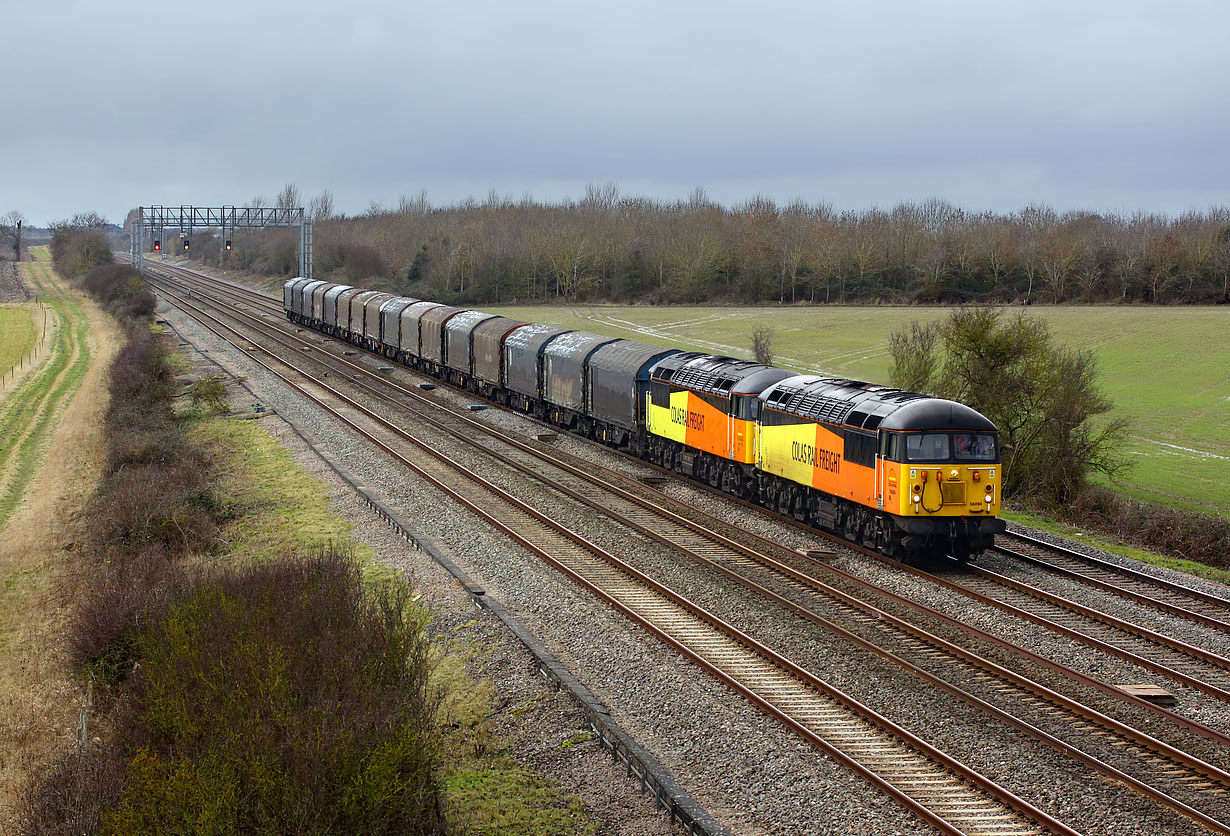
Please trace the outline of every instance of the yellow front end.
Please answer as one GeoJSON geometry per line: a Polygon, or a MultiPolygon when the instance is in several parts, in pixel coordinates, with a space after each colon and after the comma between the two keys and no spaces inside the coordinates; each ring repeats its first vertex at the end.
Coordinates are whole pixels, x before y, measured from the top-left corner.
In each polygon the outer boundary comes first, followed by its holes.
{"type": "Polygon", "coordinates": [[[899,463],[881,460],[884,510],[895,515],[911,517],[996,517],[1000,511],[1000,464],[969,464],[959,463],[933,464],[899,463]]]}

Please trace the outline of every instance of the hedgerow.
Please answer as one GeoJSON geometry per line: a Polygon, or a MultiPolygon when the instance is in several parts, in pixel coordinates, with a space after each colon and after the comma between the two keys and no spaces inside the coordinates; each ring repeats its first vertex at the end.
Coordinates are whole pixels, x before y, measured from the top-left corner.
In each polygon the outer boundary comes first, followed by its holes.
{"type": "MultiPolygon", "coordinates": [[[[439,834],[443,823],[435,765],[434,708],[422,619],[403,583],[365,584],[354,557],[334,549],[307,558],[291,555],[257,566],[231,566],[202,558],[218,550],[218,530],[226,515],[207,479],[209,457],[190,442],[172,405],[177,383],[169,353],[152,331],[153,297],[135,270],[105,263],[73,275],[125,324],[130,339],[112,365],[103,481],[88,511],[92,536],[72,589],[77,606],[68,633],[69,656],[94,710],[84,712],[79,743],[48,770],[25,794],[21,816],[24,834],[317,834],[439,834]]],[[[62,237],[63,257],[78,258],[83,250],[62,237]]]]}

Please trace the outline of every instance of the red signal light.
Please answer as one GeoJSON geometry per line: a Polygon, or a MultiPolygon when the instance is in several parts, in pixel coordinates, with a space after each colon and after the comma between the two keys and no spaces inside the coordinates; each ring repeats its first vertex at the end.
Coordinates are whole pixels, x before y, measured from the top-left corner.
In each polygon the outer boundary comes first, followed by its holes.
{"type": "Polygon", "coordinates": [[[161,245],[159,240],[155,240],[153,243],[153,251],[161,251],[161,245]]]}

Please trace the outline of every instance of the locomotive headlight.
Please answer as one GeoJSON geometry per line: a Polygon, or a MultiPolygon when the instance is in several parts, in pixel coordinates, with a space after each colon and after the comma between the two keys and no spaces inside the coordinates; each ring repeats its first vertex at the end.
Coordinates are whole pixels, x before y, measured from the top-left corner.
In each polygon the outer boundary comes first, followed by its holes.
{"type": "Polygon", "coordinates": [[[955,480],[959,478],[959,472],[957,469],[952,469],[950,474],[951,479],[955,480]]]}

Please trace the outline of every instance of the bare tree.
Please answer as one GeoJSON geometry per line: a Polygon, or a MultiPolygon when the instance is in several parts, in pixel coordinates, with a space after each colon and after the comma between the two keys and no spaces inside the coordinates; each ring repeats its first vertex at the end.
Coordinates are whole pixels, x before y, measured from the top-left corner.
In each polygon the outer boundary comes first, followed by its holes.
{"type": "Polygon", "coordinates": [[[312,220],[316,222],[327,220],[334,217],[334,199],[330,190],[326,189],[316,197],[312,199],[309,205],[309,214],[312,220]]]}
{"type": "Polygon", "coordinates": [[[909,391],[924,392],[931,387],[940,367],[937,349],[941,336],[939,326],[935,323],[924,323],[915,321],[910,323],[910,331],[896,331],[891,334],[889,351],[892,361],[890,379],[893,385],[909,391]]]}
{"type": "Polygon", "coordinates": [[[12,244],[15,261],[21,261],[21,255],[23,228],[25,217],[23,213],[17,210],[13,210],[0,217],[0,238],[12,244]]]}
{"type": "Polygon", "coordinates": [[[600,185],[591,182],[586,185],[586,195],[581,202],[582,207],[608,212],[614,210],[619,203],[620,195],[620,190],[617,184],[610,182],[600,185]]]}
{"type": "Polygon", "coordinates": [[[71,218],[51,222],[49,226],[53,233],[59,230],[99,229],[108,226],[106,218],[95,211],[76,212],[71,218]]]}
{"type": "Polygon", "coordinates": [[[287,183],[278,194],[275,200],[275,206],[280,209],[294,209],[302,206],[302,196],[301,191],[298,186],[292,183],[287,183]]]}
{"type": "Polygon", "coordinates": [[[404,194],[400,197],[397,214],[427,215],[432,209],[427,190],[422,188],[419,193],[412,198],[404,194]]]}
{"type": "Polygon", "coordinates": [[[773,358],[773,352],[772,347],[774,332],[772,328],[762,325],[755,328],[751,335],[753,356],[756,362],[771,366],[773,358]]]}

